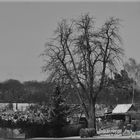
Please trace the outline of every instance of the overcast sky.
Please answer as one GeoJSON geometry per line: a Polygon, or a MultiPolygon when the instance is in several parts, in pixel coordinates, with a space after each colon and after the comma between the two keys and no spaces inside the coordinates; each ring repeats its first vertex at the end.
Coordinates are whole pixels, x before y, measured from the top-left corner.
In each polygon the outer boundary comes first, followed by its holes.
{"type": "Polygon", "coordinates": [[[39,57],[40,53],[44,50],[44,45],[52,36],[53,32],[56,27],[58,21],[59,21],[63,18],[75,18],[80,16],[80,15],[88,12],[96,18],[97,27],[104,23],[105,20],[111,16],[117,17],[122,19],[122,27],[120,31],[123,41],[123,46],[127,57],[132,57],[136,59],[139,64],[140,62],[140,2],[94,2],[76,2],[17,2],[0,2],[0,81],[12,78],[22,81],[31,80],[45,80],[46,75],[41,73],[41,67],[43,64],[43,60],[39,57]]]}

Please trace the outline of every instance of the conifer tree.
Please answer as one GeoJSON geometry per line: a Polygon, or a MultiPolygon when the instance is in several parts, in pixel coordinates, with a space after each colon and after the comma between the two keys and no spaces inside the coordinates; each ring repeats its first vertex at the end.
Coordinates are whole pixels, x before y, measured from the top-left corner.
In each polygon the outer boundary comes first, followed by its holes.
{"type": "Polygon", "coordinates": [[[70,109],[68,105],[66,104],[65,99],[62,98],[59,87],[56,87],[54,93],[52,97],[51,108],[50,117],[51,121],[50,119],[53,128],[54,130],[54,135],[57,137],[61,136],[61,131],[62,127],[66,125],[67,123],[68,125],[67,118],[68,114],[69,116],[70,110],[70,109]]]}

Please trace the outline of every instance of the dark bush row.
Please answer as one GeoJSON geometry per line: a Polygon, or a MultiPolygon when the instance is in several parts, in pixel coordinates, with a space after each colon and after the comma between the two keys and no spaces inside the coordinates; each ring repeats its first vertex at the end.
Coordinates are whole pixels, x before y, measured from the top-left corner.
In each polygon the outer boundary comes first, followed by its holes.
{"type": "Polygon", "coordinates": [[[35,137],[66,137],[75,136],[79,136],[79,133],[81,128],[85,128],[86,126],[82,124],[71,124],[67,125],[61,128],[53,127],[50,126],[46,127],[48,126],[43,126],[39,125],[33,126],[28,127],[25,132],[27,138],[28,136],[28,138],[35,137]]]}

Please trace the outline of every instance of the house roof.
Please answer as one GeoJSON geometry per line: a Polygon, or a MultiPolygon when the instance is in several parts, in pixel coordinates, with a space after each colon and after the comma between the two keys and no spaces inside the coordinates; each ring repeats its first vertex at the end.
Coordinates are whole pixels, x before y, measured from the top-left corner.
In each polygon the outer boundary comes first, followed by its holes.
{"type": "Polygon", "coordinates": [[[132,104],[119,104],[113,109],[112,113],[116,114],[117,113],[127,113],[132,106],[132,104]]]}

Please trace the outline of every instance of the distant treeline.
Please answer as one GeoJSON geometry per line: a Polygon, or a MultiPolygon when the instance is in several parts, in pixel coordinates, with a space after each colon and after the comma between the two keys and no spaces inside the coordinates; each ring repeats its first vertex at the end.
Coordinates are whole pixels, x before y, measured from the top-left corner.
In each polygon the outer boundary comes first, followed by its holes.
{"type": "MultiPolygon", "coordinates": [[[[43,103],[41,102],[49,103],[51,99],[51,97],[55,88],[56,84],[52,82],[42,81],[41,82],[37,81],[27,81],[22,83],[19,81],[14,79],[10,79],[0,83],[0,102],[13,102],[24,103],[22,102],[31,103],[43,103]]],[[[73,94],[74,91],[69,89],[65,89],[65,93],[62,95],[68,100],[69,104],[71,102],[70,98],[71,100],[76,102],[78,101],[76,97],[75,99],[76,94],[75,93],[73,94]],[[74,99],[73,97],[74,95],[74,99]]]]}
{"type": "MultiPolygon", "coordinates": [[[[27,81],[22,83],[19,81],[14,79],[10,79],[8,80],[0,83],[0,101],[3,102],[17,102],[36,103],[40,103],[44,102],[48,104],[50,103],[51,97],[56,86],[56,83],[52,82],[44,81],[27,81]]],[[[133,92],[132,85],[133,81],[128,76],[126,71],[123,70],[119,73],[114,73],[114,77],[112,78],[106,77],[106,84],[104,88],[98,97],[97,103],[110,104],[127,103],[131,103],[132,97],[132,90],[133,92]]],[[[70,86],[68,86],[62,85],[61,90],[63,96],[69,104],[79,103],[78,97],[75,90],[70,86]]],[[[134,102],[138,103],[140,99],[140,93],[139,89],[135,88],[134,101],[134,102]]],[[[86,101],[86,97],[84,97],[85,99],[86,101]]]]}

